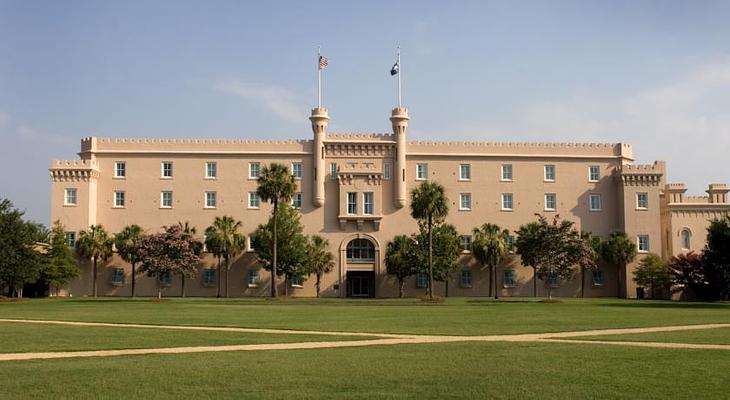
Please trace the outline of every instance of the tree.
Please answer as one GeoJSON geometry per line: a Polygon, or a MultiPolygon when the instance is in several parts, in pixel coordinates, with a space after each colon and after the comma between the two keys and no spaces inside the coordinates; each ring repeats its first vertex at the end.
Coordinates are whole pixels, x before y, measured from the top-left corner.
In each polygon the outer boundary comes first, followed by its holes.
{"type": "Polygon", "coordinates": [[[98,261],[106,261],[113,255],[113,242],[102,225],[91,225],[88,231],[81,231],[77,243],[76,252],[80,258],[91,259],[93,263],[92,277],[93,281],[93,296],[97,298],[98,261]]]}
{"type": "Polygon", "coordinates": [[[162,289],[161,276],[164,274],[180,274],[188,277],[193,275],[200,260],[193,250],[192,238],[184,233],[179,226],[175,225],[164,228],[164,232],[145,236],[142,241],[140,247],[141,260],[140,271],[145,273],[150,277],[155,277],[158,285],[158,299],[162,297],[162,289]]]}
{"type": "Polygon", "coordinates": [[[595,267],[595,263],[591,247],[574,227],[574,223],[566,220],[560,220],[557,215],[550,223],[543,215],[538,215],[537,225],[530,227],[521,226],[518,233],[522,232],[527,240],[517,240],[517,251],[521,256],[524,264],[534,266],[537,277],[545,282],[548,293],[548,298],[552,298],[552,290],[555,284],[559,285],[561,281],[571,279],[573,275],[573,268],[577,266],[591,269],[595,267]]]}
{"type": "Polygon", "coordinates": [[[55,289],[55,295],[58,296],[60,286],[64,285],[80,275],[80,271],[76,261],[67,243],[64,226],[58,220],[53,223],[50,238],[50,246],[45,255],[46,260],[45,267],[42,274],[42,279],[50,285],[51,289],[55,289]]]}
{"type": "Polygon", "coordinates": [[[541,224],[538,222],[531,222],[520,226],[521,227],[516,231],[517,237],[515,243],[516,253],[520,255],[522,264],[533,268],[533,296],[537,298],[537,269],[538,265],[536,264],[538,257],[539,246],[542,242],[541,233],[541,224]]]}
{"type": "MultiPolygon", "coordinates": [[[[234,258],[244,250],[245,244],[245,236],[238,231],[242,225],[241,221],[237,221],[231,216],[215,217],[213,224],[206,229],[205,235],[209,250],[217,257],[223,259],[226,271],[225,294],[227,298],[229,295],[229,281],[228,276],[230,268],[230,260],[234,258]]],[[[218,298],[221,292],[220,283],[221,279],[220,275],[220,263],[219,261],[218,274],[218,298]]]]}
{"type": "Polygon", "coordinates": [[[144,232],[143,228],[136,224],[132,224],[124,227],[121,232],[115,235],[114,240],[118,255],[126,262],[131,265],[131,296],[135,298],[136,292],[136,276],[137,274],[136,267],[141,260],[139,248],[144,236],[144,232]]]}
{"type": "Polygon", "coordinates": [[[703,254],[703,260],[708,276],[708,281],[711,292],[717,297],[724,300],[730,300],[730,215],[725,217],[712,220],[707,230],[707,236],[706,245],[703,254]]]}
{"type": "Polygon", "coordinates": [[[637,250],[635,243],[629,239],[625,232],[615,232],[610,235],[608,239],[602,242],[600,252],[602,258],[617,267],[617,297],[621,298],[621,270],[625,271],[627,264],[631,262],[636,258],[637,250]]]}
{"type": "Polygon", "coordinates": [[[37,239],[41,238],[43,233],[40,225],[23,221],[24,212],[14,208],[12,202],[6,199],[0,199],[0,288],[6,285],[10,287],[11,296],[23,297],[23,285],[38,281],[41,270],[44,266],[44,258],[34,250],[34,245],[37,239]]]}
{"type": "Polygon", "coordinates": [[[405,280],[417,272],[416,259],[417,243],[415,239],[406,235],[397,235],[386,246],[385,260],[386,270],[389,275],[395,276],[398,281],[399,293],[400,298],[404,298],[404,288],[405,280]]]}
{"type": "Polygon", "coordinates": [[[710,284],[707,271],[705,269],[705,264],[701,255],[691,251],[687,253],[680,254],[671,258],[668,266],[670,275],[675,283],[682,286],[686,289],[689,289],[696,297],[706,300],[711,300],[715,298],[710,288],[710,284]]]}
{"type": "Polygon", "coordinates": [[[432,232],[434,225],[439,224],[445,219],[449,211],[448,200],[445,193],[445,188],[437,182],[426,181],[411,191],[411,216],[419,222],[419,226],[425,227],[427,232],[428,242],[428,264],[429,286],[428,291],[430,300],[433,299],[434,268],[433,257],[433,237],[432,232]]]}
{"type": "MultiPolygon", "coordinates": [[[[183,222],[178,222],[178,226],[181,230],[186,239],[190,240],[191,245],[194,252],[196,256],[200,257],[202,254],[204,243],[201,241],[195,238],[195,236],[197,233],[197,229],[195,226],[191,225],[189,221],[183,222]]],[[[181,297],[186,297],[186,275],[181,273],[181,297]]]]}
{"type": "MultiPolygon", "coordinates": [[[[274,254],[278,255],[277,260],[276,276],[284,276],[287,283],[295,276],[303,280],[307,273],[306,266],[307,260],[307,239],[303,232],[303,228],[300,221],[300,213],[290,205],[284,203],[279,206],[279,210],[276,216],[272,215],[267,223],[259,226],[252,240],[252,245],[258,260],[266,270],[274,272],[274,254]],[[274,233],[278,229],[278,240],[275,245],[274,233]]],[[[288,285],[285,285],[285,295],[288,295],[288,285]]]]}
{"type": "MultiPolygon", "coordinates": [[[[601,245],[602,243],[600,237],[594,236],[591,232],[581,231],[581,237],[589,246],[589,255],[592,260],[594,265],[596,265],[600,257],[601,245]]],[[[582,265],[581,268],[581,293],[580,297],[583,298],[585,297],[585,277],[586,267],[582,265]]]]}
{"type": "MultiPolygon", "coordinates": [[[[446,282],[447,296],[448,294],[448,282],[453,272],[459,268],[458,258],[461,253],[461,241],[456,229],[452,224],[440,224],[433,227],[429,241],[429,234],[426,227],[422,226],[415,238],[417,246],[414,260],[416,263],[417,272],[426,273],[431,272],[431,276],[434,281],[446,282]],[[428,259],[432,261],[431,265],[427,271],[423,266],[428,266],[428,259]]],[[[433,292],[429,288],[429,293],[433,292]]]]}
{"type": "Polygon", "coordinates": [[[321,279],[323,275],[330,272],[335,266],[335,262],[333,254],[328,251],[329,241],[318,235],[313,235],[308,241],[306,259],[307,257],[307,274],[315,274],[316,280],[315,284],[316,290],[316,297],[319,298],[320,294],[320,287],[321,279]]]}
{"type": "Polygon", "coordinates": [[[489,268],[490,281],[489,290],[489,297],[494,292],[495,299],[499,297],[496,292],[496,268],[504,259],[508,252],[507,239],[509,235],[509,231],[505,229],[501,229],[498,225],[486,223],[479,228],[473,228],[472,255],[484,266],[489,268]]]}
{"type": "Polygon", "coordinates": [[[640,262],[639,265],[634,272],[634,280],[638,285],[650,288],[652,298],[656,298],[656,289],[668,289],[671,282],[671,276],[666,262],[657,255],[649,252],[640,262]]]}
{"type": "Polygon", "coordinates": [[[271,243],[272,253],[271,264],[271,297],[277,297],[277,292],[276,281],[278,262],[278,229],[277,229],[279,206],[281,204],[287,204],[291,199],[296,191],[296,180],[285,165],[274,163],[267,167],[261,168],[258,182],[257,195],[264,201],[272,203],[273,207],[272,213],[273,217],[273,239],[271,243]]]}

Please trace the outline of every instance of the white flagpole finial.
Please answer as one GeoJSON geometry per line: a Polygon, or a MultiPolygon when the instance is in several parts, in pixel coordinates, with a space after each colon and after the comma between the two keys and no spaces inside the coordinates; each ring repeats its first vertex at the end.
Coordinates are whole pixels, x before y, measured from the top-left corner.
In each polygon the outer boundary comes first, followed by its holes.
{"type": "Polygon", "coordinates": [[[317,66],[318,76],[318,88],[317,107],[321,109],[321,99],[322,95],[321,84],[321,69],[320,65],[321,55],[321,46],[318,46],[317,66]]]}
{"type": "Polygon", "coordinates": [[[398,79],[398,108],[402,108],[401,86],[401,81],[402,69],[400,57],[400,47],[398,43],[397,47],[397,51],[398,79]]]}

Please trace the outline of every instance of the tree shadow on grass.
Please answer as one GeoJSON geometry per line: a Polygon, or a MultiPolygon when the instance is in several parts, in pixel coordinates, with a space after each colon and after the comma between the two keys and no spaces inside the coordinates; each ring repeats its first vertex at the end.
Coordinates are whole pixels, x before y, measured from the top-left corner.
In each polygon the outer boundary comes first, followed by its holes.
{"type": "Polygon", "coordinates": [[[649,301],[628,301],[626,302],[616,303],[596,304],[596,306],[603,307],[635,308],[673,309],[724,309],[730,312],[730,304],[726,303],[687,302],[649,301]]]}

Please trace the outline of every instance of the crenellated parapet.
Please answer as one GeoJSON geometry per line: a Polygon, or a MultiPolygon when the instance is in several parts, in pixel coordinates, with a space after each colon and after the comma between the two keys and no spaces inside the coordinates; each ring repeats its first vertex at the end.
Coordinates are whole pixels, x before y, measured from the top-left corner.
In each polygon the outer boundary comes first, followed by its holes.
{"type": "Polygon", "coordinates": [[[632,148],[630,144],[614,143],[546,142],[542,143],[520,142],[472,141],[410,141],[408,144],[409,154],[419,155],[438,154],[448,155],[499,156],[548,157],[558,156],[590,158],[620,158],[626,161],[633,161],[632,148]]]}
{"type": "Polygon", "coordinates": [[[327,142],[348,141],[360,141],[365,140],[370,141],[374,141],[395,142],[395,138],[393,134],[381,133],[328,133],[326,140],[327,142]]]}
{"type": "Polygon", "coordinates": [[[247,154],[245,153],[262,154],[268,153],[275,154],[289,153],[294,154],[307,154],[312,152],[312,140],[280,140],[258,139],[212,138],[128,138],[106,137],[88,137],[81,140],[81,156],[85,158],[86,154],[103,153],[194,153],[247,154]]]}
{"type": "Polygon", "coordinates": [[[373,157],[388,158],[393,157],[395,149],[395,144],[361,143],[327,143],[325,146],[325,155],[328,157],[373,157]]]}
{"type": "Polygon", "coordinates": [[[49,173],[53,182],[86,182],[99,177],[99,170],[97,161],[92,160],[53,160],[49,173]]]}
{"type": "Polygon", "coordinates": [[[626,186],[661,186],[665,172],[665,161],[656,161],[652,164],[639,164],[635,165],[631,164],[624,164],[618,167],[615,173],[617,178],[626,186]]]}

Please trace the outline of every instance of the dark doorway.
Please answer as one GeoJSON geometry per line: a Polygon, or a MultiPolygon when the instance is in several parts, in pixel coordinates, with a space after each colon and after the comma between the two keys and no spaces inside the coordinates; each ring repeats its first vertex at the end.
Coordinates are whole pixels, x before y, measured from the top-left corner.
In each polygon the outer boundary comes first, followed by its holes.
{"type": "Polygon", "coordinates": [[[352,271],[347,273],[346,279],[347,283],[347,297],[356,298],[374,298],[375,274],[371,271],[352,271]]]}

